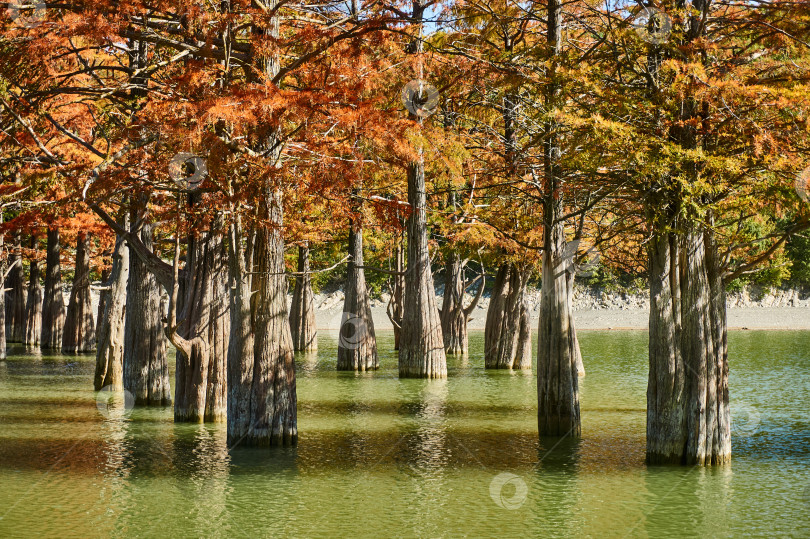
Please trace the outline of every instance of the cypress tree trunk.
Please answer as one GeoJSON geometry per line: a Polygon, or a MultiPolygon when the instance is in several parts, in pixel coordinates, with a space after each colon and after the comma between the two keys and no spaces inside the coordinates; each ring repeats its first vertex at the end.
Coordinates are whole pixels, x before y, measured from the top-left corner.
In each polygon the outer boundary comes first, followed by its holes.
{"type": "MultiPolygon", "coordinates": [[[[571,288],[568,281],[573,278],[564,253],[566,243],[562,222],[549,226],[551,233],[546,235],[542,263],[543,270],[542,277],[541,304],[538,337],[538,424],[540,436],[581,436],[577,362],[578,352],[577,341],[573,322],[571,288]]],[[[549,219],[554,219],[556,213],[548,212],[549,219]]],[[[556,206],[557,201],[550,201],[556,206]]]]}
{"type": "Polygon", "coordinates": [[[281,233],[283,221],[281,190],[273,190],[266,195],[267,217],[273,228],[261,229],[257,237],[258,261],[255,288],[259,291],[254,296],[255,343],[248,429],[244,442],[250,445],[259,446],[293,445],[297,440],[297,400],[294,355],[286,305],[286,284],[284,254],[284,245],[281,233]]]}
{"type": "Polygon", "coordinates": [[[394,349],[399,350],[400,346],[401,332],[404,304],[405,276],[404,278],[405,264],[403,243],[404,241],[404,235],[398,234],[395,251],[395,268],[396,274],[393,278],[393,286],[392,295],[387,310],[387,314],[391,322],[394,329],[394,349]]]}
{"type": "MultiPolygon", "coordinates": [[[[564,207],[561,193],[564,180],[560,161],[562,152],[557,123],[551,119],[544,126],[544,204],[543,213],[544,247],[542,258],[542,279],[541,302],[538,336],[538,360],[537,373],[538,395],[538,427],[540,436],[581,436],[581,428],[577,363],[579,354],[573,319],[573,279],[572,266],[565,253],[564,207]]],[[[544,89],[544,101],[550,111],[561,101],[560,84],[556,80],[557,58],[562,52],[562,4],[557,0],[548,0],[547,37],[550,53],[549,82],[544,89]]]]}
{"type": "MultiPolygon", "coordinates": [[[[698,442],[694,462],[715,465],[731,462],[731,418],[729,404],[728,377],[729,373],[727,331],[726,291],[717,242],[712,229],[708,227],[702,231],[706,260],[706,276],[708,283],[708,307],[705,311],[704,325],[711,342],[703,348],[704,354],[700,359],[701,365],[705,365],[705,391],[698,394],[698,407],[706,412],[705,431],[701,437],[704,442],[698,442]]],[[[702,382],[697,384],[699,392],[703,389],[702,382]]]]}
{"type": "Polygon", "coordinates": [[[690,224],[681,238],[672,233],[659,235],[650,245],[650,368],[648,388],[647,431],[647,461],[652,464],[664,463],[714,465],[728,463],[731,457],[725,300],[725,293],[714,240],[709,229],[703,230],[698,225],[690,224]]]}
{"type": "Polygon", "coordinates": [[[108,289],[103,290],[100,302],[104,306],[99,315],[96,366],[94,381],[94,389],[98,391],[108,386],[114,391],[120,391],[123,387],[123,359],[128,278],[130,266],[129,255],[129,249],[123,237],[119,235],[116,240],[111,273],[105,284],[108,289]]]}
{"type": "Polygon", "coordinates": [[[440,317],[445,349],[446,353],[453,354],[467,354],[468,348],[467,317],[463,307],[463,298],[465,287],[463,272],[464,272],[460,257],[455,253],[450,253],[447,257],[445,268],[445,281],[441,313],[440,317]]]}
{"type": "MultiPolygon", "coordinates": [[[[123,376],[124,389],[133,394],[136,405],[171,405],[171,399],[166,352],[166,340],[161,319],[160,291],[156,280],[139,256],[129,256],[129,276],[126,295],[126,309],[124,331],[123,376]]],[[[151,225],[144,222],[140,231],[140,239],[147,249],[152,250],[152,238],[151,225]]],[[[134,215],[130,226],[135,227],[138,220],[134,215]]]]}
{"type": "Polygon", "coordinates": [[[14,235],[14,244],[9,256],[9,274],[5,281],[6,295],[5,301],[6,327],[6,336],[8,342],[20,343],[24,341],[24,328],[26,297],[26,293],[24,285],[24,272],[22,262],[22,250],[20,233],[14,235]]]}
{"type": "Polygon", "coordinates": [[[424,164],[421,160],[410,164],[408,171],[408,195],[411,211],[408,221],[408,262],[405,281],[405,304],[399,353],[399,377],[430,378],[446,378],[447,374],[445,350],[432,276],[428,247],[424,164]]]}
{"type": "Polygon", "coordinates": [[[221,235],[212,228],[203,239],[193,234],[189,240],[185,279],[182,321],[179,325],[178,334],[185,344],[174,343],[177,349],[175,380],[176,385],[174,410],[175,422],[225,421],[227,405],[227,355],[230,331],[229,306],[225,249],[221,235]]]}
{"type": "Polygon", "coordinates": [[[95,328],[92,310],[92,304],[90,288],[90,264],[89,239],[86,233],[79,233],[77,242],[74,277],[65,323],[62,341],[62,353],[81,353],[94,351],[96,347],[95,328]]]}
{"type": "MultiPolygon", "coordinates": [[[[35,252],[30,262],[29,271],[29,281],[26,302],[24,320],[24,336],[23,341],[27,346],[36,347],[40,346],[40,341],[42,322],[43,298],[43,289],[40,279],[40,269],[41,265],[35,252]]],[[[31,241],[32,250],[36,251],[37,243],[36,237],[32,236],[31,241]]]]}
{"type": "Polygon", "coordinates": [[[101,285],[99,289],[99,297],[96,315],[96,346],[98,343],[104,322],[104,313],[110,294],[109,286],[111,270],[106,268],[101,271],[101,285]]]}
{"type": "Polygon", "coordinates": [[[363,267],[363,232],[359,224],[352,223],[349,238],[349,249],[350,259],[347,269],[344,304],[339,335],[337,371],[360,371],[375,370],[379,367],[376,344],[376,338],[363,267]]]}
{"type": "Polygon", "coordinates": [[[532,369],[531,323],[531,313],[529,307],[527,295],[525,293],[521,302],[520,313],[520,321],[518,337],[518,344],[516,357],[512,369],[532,369]]]}
{"type": "Polygon", "coordinates": [[[467,286],[464,276],[465,265],[456,253],[450,253],[447,258],[445,269],[445,283],[442,307],[440,317],[446,353],[467,355],[468,351],[468,338],[467,323],[483,293],[485,286],[485,275],[482,267],[481,282],[478,291],[468,307],[464,307],[463,299],[467,286]]]}
{"type": "Polygon", "coordinates": [[[59,349],[61,345],[65,314],[64,300],[62,291],[60,259],[61,250],[59,229],[49,228],[47,235],[47,247],[46,270],[42,313],[41,344],[42,349],[59,349]]]}
{"type": "MultiPolygon", "coordinates": [[[[420,147],[418,158],[408,166],[407,176],[408,186],[408,200],[411,210],[407,223],[407,270],[405,274],[405,287],[399,351],[399,377],[430,378],[447,378],[446,358],[429,256],[427,231],[425,171],[423,151],[420,147]]],[[[414,0],[412,7],[412,22],[421,28],[424,12],[427,7],[421,0],[414,0]]],[[[413,54],[421,54],[423,47],[421,39],[413,39],[406,52],[413,54]]],[[[421,123],[421,119],[410,113],[410,118],[421,123]]]]}
{"type": "Polygon", "coordinates": [[[516,264],[510,262],[504,264],[499,268],[492,293],[485,326],[485,368],[508,369],[517,368],[524,363],[521,354],[525,353],[525,347],[526,331],[521,336],[522,309],[528,277],[528,272],[519,268],[516,264]]]}
{"type": "Polygon", "coordinates": [[[317,350],[317,333],[316,329],[314,300],[311,283],[309,259],[309,248],[307,244],[299,246],[298,253],[297,273],[295,281],[292,303],[290,311],[290,324],[294,350],[299,351],[312,351],[317,350]]]}
{"type": "MultiPolygon", "coordinates": [[[[242,256],[242,241],[238,211],[231,222],[229,268],[231,287],[231,342],[228,352],[228,440],[231,447],[240,443],[253,446],[294,445],[297,440],[297,402],[294,353],[287,308],[284,252],[282,190],[267,180],[259,216],[268,224],[254,236],[249,235],[248,247],[242,256]],[[246,269],[255,258],[255,275],[252,279],[246,269]]],[[[264,56],[256,53],[253,64],[256,69],[272,78],[279,73],[280,63],[277,55],[264,56]]],[[[270,162],[280,157],[281,145],[277,132],[271,132],[258,147],[270,153],[270,162]]],[[[279,38],[279,20],[274,16],[266,27],[258,30],[270,38],[279,38]]],[[[274,12],[278,3],[274,0],[267,7],[274,12]]]]}
{"type": "Polygon", "coordinates": [[[679,250],[676,236],[672,234],[661,234],[652,239],[648,252],[650,300],[649,339],[649,372],[647,398],[647,461],[652,464],[665,463],[680,463],[684,460],[687,434],[685,411],[682,404],[684,400],[687,381],[680,346],[680,279],[677,259],[679,250]]]}
{"type": "MultiPolygon", "coordinates": [[[[712,214],[708,212],[706,222],[685,209],[694,204],[702,205],[709,200],[692,200],[685,205],[680,185],[665,176],[647,200],[647,215],[653,238],[649,243],[649,281],[651,298],[647,427],[647,461],[652,464],[665,463],[716,465],[731,462],[731,450],[725,293],[722,270],[712,226],[712,214]]],[[[705,139],[697,127],[707,114],[693,93],[687,92],[680,106],[681,122],[671,125],[669,136],[684,149],[693,150],[713,143],[705,139]]],[[[685,42],[699,39],[706,28],[704,22],[711,4],[702,1],[693,7],[698,11],[689,17],[683,38],[685,42]]],[[[666,50],[655,48],[648,53],[649,89],[654,92],[654,83],[666,50]]],[[[698,181],[704,164],[700,161],[678,163],[693,182],[698,181]]]]}
{"type": "Polygon", "coordinates": [[[252,320],[251,304],[253,260],[252,247],[254,243],[254,232],[248,233],[247,241],[243,242],[241,220],[238,215],[230,222],[228,244],[228,266],[230,289],[230,339],[227,360],[227,384],[228,390],[227,413],[227,442],[229,447],[235,447],[244,441],[250,432],[250,399],[252,391],[253,371],[255,348],[252,320]]]}

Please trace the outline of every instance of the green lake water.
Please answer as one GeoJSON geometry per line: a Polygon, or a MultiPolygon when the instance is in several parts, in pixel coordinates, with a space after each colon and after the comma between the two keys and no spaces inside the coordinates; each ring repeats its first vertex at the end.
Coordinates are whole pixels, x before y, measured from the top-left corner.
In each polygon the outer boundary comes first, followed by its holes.
{"type": "Polygon", "coordinates": [[[644,464],[647,332],[584,332],[579,333],[587,374],[581,381],[582,437],[578,442],[539,441],[536,434],[536,380],[532,373],[488,372],[483,369],[483,333],[472,332],[470,358],[450,357],[447,381],[398,380],[392,333],[379,335],[381,370],[370,374],[336,373],[336,335],[320,334],[320,352],[297,357],[299,442],[295,449],[227,449],[224,425],[174,425],[171,409],[135,409],[128,415],[100,412],[92,386],[94,356],[30,355],[16,348],[0,366],[0,537],[242,537],[265,536],[302,537],[723,537],[727,536],[810,537],[810,331],[732,332],[729,336],[733,428],[733,464],[723,468],[649,467],[644,464]]]}

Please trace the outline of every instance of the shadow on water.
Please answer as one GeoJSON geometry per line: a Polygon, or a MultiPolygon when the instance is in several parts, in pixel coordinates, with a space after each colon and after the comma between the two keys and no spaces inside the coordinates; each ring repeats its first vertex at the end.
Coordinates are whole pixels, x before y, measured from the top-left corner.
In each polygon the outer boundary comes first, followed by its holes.
{"type": "Polygon", "coordinates": [[[731,497],[732,466],[724,466],[713,468],[700,467],[650,466],[634,498],[634,511],[628,515],[623,524],[627,535],[656,537],[663,536],[716,537],[728,535],[731,521],[727,510],[731,497]]]}
{"type": "Polygon", "coordinates": [[[793,334],[730,335],[732,399],[746,403],[748,424],[736,413],[738,433],[733,440],[734,464],[725,468],[647,467],[644,463],[646,362],[645,335],[589,332],[581,337],[589,375],[582,382],[583,439],[537,439],[535,378],[531,373],[483,370],[481,334],[471,335],[471,354],[448,358],[448,380],[400,380],[390,341],[380,340],[381,370],[370,373],[336,373],[336,344],[323,336],[318,354],[297,354],[300,440],[296,448],[227,448],[225,425],[174,424],[171,408],[138,408],[122,417],[100,411],[92,387],[92,357],[21,354],[0,363],[0,519],[0,535],[41,535],[322,536],[450,536],[724,536],[731,535],[810,536],[807,514],[810,510],[810,403],[810,332],[793,334]]]}
{"type": "Polygon", "coordinates": [[[537,463],[529,476],[528,507],[533,516],[533,526],[539,530],[543,530],[543,536],[566,537],[581,535],[583,521],[578,515],[578,509],[583,503],[583,482],[578,472],[578,467],[581,457],[582,445],[581,440],[575,438],[541,437],[537,449],[537,463]]]}

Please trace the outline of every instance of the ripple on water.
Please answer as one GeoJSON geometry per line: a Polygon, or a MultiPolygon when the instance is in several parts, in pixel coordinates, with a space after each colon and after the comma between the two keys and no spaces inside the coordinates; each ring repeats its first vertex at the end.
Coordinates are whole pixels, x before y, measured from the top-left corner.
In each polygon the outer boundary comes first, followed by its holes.
{"type": "Polygon", "coordinates": [[[151,535],[437,536],[458,535],[639,536],[810,535],[806,516],[810,507],[810,360],[810,332],[730,333],[731,396],[755,409],[756,425],[733,439],[734,462],[723,469],[644,466],[646,365],[644,332],[583,332],[580,339],[588,373],[581,381],[583,430],[582,440],[537,440],[535,377],[530,373],[486,372],[482,367],[480,332],[471,335],[471,356],[449,358],[450,377],[445,381],[398,380],[390,333],[380,334],[381,371],[359,375],[334,372],[334,342],[322,335],[318,355],[298,355],[299,445],[295,448],[227,450],[225,426],[173,424],[171,408],[137,409],[126,418],[110,419],[99,414],[91,388],[93,358],[17,355],[0,364],[0,523],[4,535],[151,535]]]}

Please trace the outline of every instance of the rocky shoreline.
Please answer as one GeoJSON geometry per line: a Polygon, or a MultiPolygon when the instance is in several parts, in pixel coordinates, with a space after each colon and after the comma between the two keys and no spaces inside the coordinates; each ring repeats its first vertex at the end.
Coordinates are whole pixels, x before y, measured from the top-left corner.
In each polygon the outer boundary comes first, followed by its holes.
{"type": "MultiPolygon", "coordinates": [[[[784,289],[772,290],[752,286],[739,291],[729,293],[727,298],[729,329],[810,329],[810,290],[784,289]]],[[[647,291],[619,291],[577,286],[574,297],[575,321],[578,329],[589,330],[618,329],[647,329],[649,298],[647,291]]],[[[340,327],[344,295],[341,289],[315,293],[316,323],[321,330],[336,330],[340,327]]],[[[386,314],[389,297],[386,293],[371,300],[372,311],[375,327],[380,330],[391,330],[392,326],[386,314]]],[[[490,298],[486,292],[475,309],[469,324],[469,329],[483,329],[490,298]]],[[[540,289],[529,288],[529,304],[532,310],[533,325],[536,325],[539,313],[540,289]]],[[[93,289],[94,310],[98,301],[98,291],[93,289]]],[[[65,302],[69,298],[70,286],[66,285],[64,291],[65,302]]],[[[441,296],[443,289],[440,284],[435,291],[441,296]]],[[[472,301],[472,296],[467,294],[467,302],[472,301]]]]}
{"type": "MultiPolygon", "coordinates": [[[[754,286],[727,294],[729,329],[810,329],[810,290],[782,289],[774,290],[754,286]]],[[[576,286],[574,297],[575,321],[579,329],[646,329],[648,321],[649,295],[647,291],[616,291],[597,288],[576,286]]],[[[339,289],[314,295],[318,328],[332,330],[339,328],[343,302],[343,292],[339,289]]],[[[371,300],[375,329],[393,329],[385,312],[389,297],[387,293],[371,300]]],[[[483,329],[490,296],[486,292],[481,299],[469,324],[469,329],[483,329]]],[[[535,326],[539,312],[540,289],[529,288],[529,301],[535,326]]],[[[436,290],[440,296],[444,290],[440,284],[436,290]]],[[[467,295],[468,302],[473,298],[467,295]]]]}

